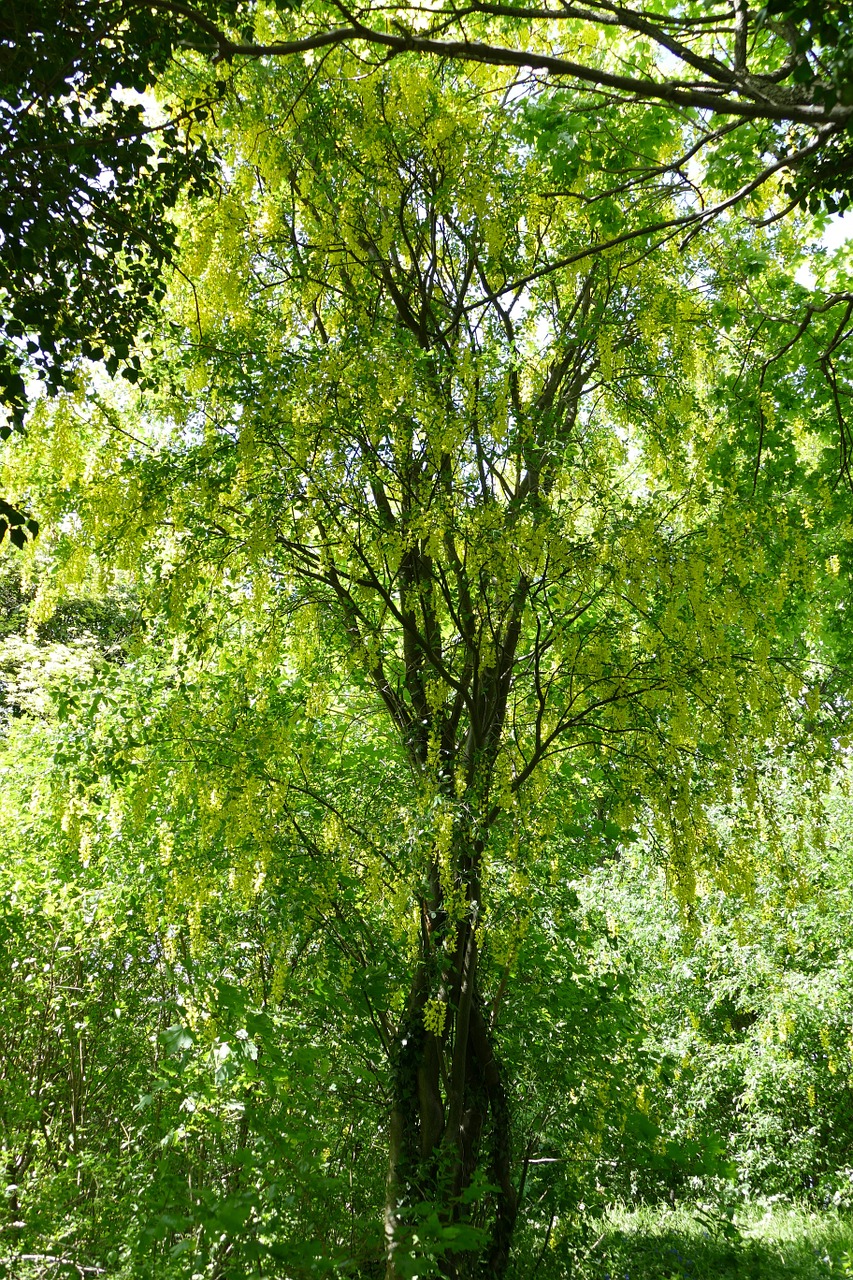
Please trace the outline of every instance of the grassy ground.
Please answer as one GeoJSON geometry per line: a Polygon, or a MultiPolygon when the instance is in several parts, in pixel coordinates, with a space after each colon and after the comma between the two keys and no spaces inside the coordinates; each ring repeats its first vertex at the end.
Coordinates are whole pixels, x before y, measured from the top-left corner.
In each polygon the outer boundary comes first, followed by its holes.
{"type": "MultiPolygon", "coordinates": [[[[514,1256],[512,1274],[518,1280],[853,1280],[853,1213],[776,1204],[742,1209],[728,1219],[717,1211],[707,1212],[696,1204],[670,1208],[612,1208],[604,1218],[585,1221],[563,1235],[558,1225],[545,1249],[514,1256]]],[[[32,1256],[13,1262],[0,1258],[0,1280],[90,1280],[80,1267],[43,1256],[38,1262],[32,1256]]],[[[276,1280],[287,1280],[281,1272],[266,1273],[276,1280]]],[[[106,1280],[112,1272],[109,1268],[101,1273],[106,1280]]]]}
{"type": "MultiPolygon", "coordinates": [[[[694,1207],[670,1209],[614,1209],[600,1222],[596,1236],[565,1261],[565,1275],[573,1280],[831,1280],[853,1277],[853,1214],[776,1205],[737,1212],[732,1219],[694,1207]]],[[[558,1242],[553,1253],[561,1252],[558,1242]]]]}

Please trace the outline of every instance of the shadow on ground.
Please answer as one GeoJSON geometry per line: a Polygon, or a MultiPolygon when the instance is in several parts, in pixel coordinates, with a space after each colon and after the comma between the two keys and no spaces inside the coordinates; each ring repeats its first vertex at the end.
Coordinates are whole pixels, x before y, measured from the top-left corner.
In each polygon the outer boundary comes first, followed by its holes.
{"type": "Polygon", "coordinates": [[[735,1229],[728,1223],[709,1225],[683,1211],[667,1214],[625,1211],[602,1220],[595,1239],[573,1250],[567,1241],[532,1262],[527,1280],[543,1280],[559,1274],[569,1280],[831,1280],[853,1280],[853,1219],[837,1213],[781,1212],[755,1216],[735,1229]]]}

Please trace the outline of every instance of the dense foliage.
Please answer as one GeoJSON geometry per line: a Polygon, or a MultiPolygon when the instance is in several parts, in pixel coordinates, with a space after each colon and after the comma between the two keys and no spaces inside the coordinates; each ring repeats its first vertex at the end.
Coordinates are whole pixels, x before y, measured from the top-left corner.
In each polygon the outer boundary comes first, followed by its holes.
{"type": "MultiPolygon", "coordinates": [[[[120,600],[110,609],[65,609],[40,642],[11,634],[3,654],[8,722],[3,768],[3,837],[17,851],[3,878],[3,1073],[0,1097],[6,1182],[5,1257],[42,1259],[33,1274],[52,1274],[44,1259],[63,1257],[119,1275],[381,1274],[385,1122],[390,1086],[384,1041],[400,968],[393,905],[379,877],[369,891],[350,848],[342,875],[342,821],[366,824],[388,788],[388,763],[350,732],[325,746],[321,710],[301,711],[298,684],[260,712],[243,663],[232,662],[210,682],[190,677],[185,654],[177,666],[134,648],[134,611],[120,600]],[[315,804],[299,768],[300,808],[287,828],[264,816],[264,778],[257,745],[285,721],[289,750],[325,774],[326,792],[315,804]],[[148,746],[148,768],[120,769],[113,754],[141,738],[148,746]],[[266,828],[265,868],[258,873],[256,823],[266,828]],[[214,861],[226,822],[232,847],[225,861],[214,861]],[[200,813],[208,787],[219,784],[223,795],[200,813]],[[194,788],[179,753],[191,750],[194,788]],[[112,782],[100,771],[112,754],[112,782]]],[[[849,804],[845,776],[810,815],[793,796],[783,817],[785,857],[762,841],[767,861],[747,896],[702,895],[702,932],[686,939],[677,908],[640,841],[571,882],[526,860],[525,915],[512,923],[513,950],[506,967],[501,1053],[512,1075],[523,1202],[514,1274],[565,1275],[609,1228],[601,1215],[612,1201],[705,1202],[698,1221],[724,1241],[733,1210],[764,1195],[850,1205],[849,804]]],[[[577,867],[588,839],[563,832],[547,851],[577,867]]],[[[419,1269],[441,1244],[426,1218],[419,1269]]],[[[660,1256],[689,1245],[671,1228],[660,1256]]],[[[720,815],[720,840],[732,833],[720,815]]]]}
{"type": "MultiPolygon", "coordinates": [[[[372,61],[416,51],[430,58],[480,62],[516,69],[538,106],[536,125],[543,146],[577,149],[581,119],[586,113],[618,119],[625,107],[664,105],[651,130],[683,139],[661,162],[640,132],[632,142],[631,170],[612,169],[614,190],[671,187],[688,206],[659,227],[702,225],[719,210],[695,197],[713,173],[711,187],[727,171],[722,209],[741,202],[780,173],[786,176],[792,205],[846,209],[850,192],[850,5],[776,2],[753,11],[744,3],[662,5],[655,15],[609,3],[592,10],[566,5],[561,10],[490,3],[398,6],[390,19],[380,7],[215,0],[188,4],[170,0],[16,0],[0,15],[0,196],[0,291],[5,307],[0,338],[0,402],[9,416],[0,433],[23,425],[29,379],[39,375],[52,390],[72,383],[78,356],[100,359],[135,380],[141,368],[132,343],[152,320],[152,304],[162,296],[165,265],[174,259],[176,227],[170,213],[183,190],[208,186],[214,173],[207,134],[196,126],[214,113],[225,84],[200,75],[188,51],[196,49],[219,64],[258,58],[288,60],[345,45],[372,61]],[[165,110],[146,117],[146,92],[157,85],[165,110]]],[[[559,184],[570,189],[576,166],[563,166],[559,184]]]]}
{"type": "MultiPolygon", "coordinates": [[[[849,270],[812,246],[818,229],[778,177],[800,161],[763,159],[787,130],[812,129],[809,157],[847,122],[842,90],[826,97],[822,27],[798,53],[802,93],[767,68],[793,37],[738,5],[711,30],[735,45],[730,90],[711,104],[612,85],[629,34],[644,78],[657,66],[659,35],[614,8],[589,89],[523,80],[490,53],[432,58],[435,34],[326,30],[314,9],[257,12],[249,34],[169,3],[117,10],[121,41],[171,14],[179,27],[142,56],[166,101],[217,103],[191,125],[215,181],[176,208],[147,272],[174,256],[176,271],[156,283],[156,321],[119,379],[123,349],[70,344],[75,385],[33,406],[29,441],[10,450],[6,484],[47,533],[17,537],[19,574],[6,578],[4,794],[4,1071],[1,1103],[11,1265],[101,1267],[122,1276],[561,1276],[584,1252],[588,1222],[615,1198],[713,1197],[724,1236],[735,1198],[789,1192],[847,1203],[850,1170],[846,733],[849,702],[849,270]],[[736,129],[708,123],[717,109],[734,114],[736,129]]],[[[88,24],[92,94],[120,69],[114,45],[88,24]]],[[[550,17],[511,67],[554,60],[550,17]]],[[[698,9],[665,18],[691,31],[691,66],[708,59],[698,9]]],[[[566,14],[555,27],[582,44],[599,16],[566,14]]],[[[471,21],[518,32],[516,14],[482,10],[471,21]]]]}
{"type": "Polygon", "coordinates": [[[168,214],[188,182],[200,183],[211,174],[204,140],[188,133],[191,118],[204,112],[200,103],[186,102],[179,113],[156,124],[145,120],[142,96],[170,62],[176,33],[149,6],[76,0],[14,0],[0,15],[0,293],[4,304],[0,338],[0,403],[8,415],[0,434],[22,427],[27,405],[27,377],[40,376],[52,390],[73,383],[75,357],[104,358],[114,373],[120,366],[138,377],[139,357],[131,352],[132,343],[164,287],[163,268],[174,248],[175,228],[168,214]]]}

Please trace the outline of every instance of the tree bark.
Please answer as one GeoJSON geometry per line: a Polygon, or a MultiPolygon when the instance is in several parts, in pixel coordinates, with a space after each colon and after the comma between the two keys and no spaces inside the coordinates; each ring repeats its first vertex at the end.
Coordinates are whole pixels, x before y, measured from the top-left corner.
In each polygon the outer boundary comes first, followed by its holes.
{"type": "Polygon", "coordinates": [[[493,1047],[493,1034],[484,1015],[477,980],[477,938],[472,918],[459,923],[451,973],[431,974],[428,956],[421,959],[398,1035],[394,1066],[394,1091],[389,1130],[389,1165],[385,1212],[386,1280],[399,1280],[401,1258],[411,1248],[418,1215],[411,1207],[424,1202],[434,1206],[442,1227],[472,1222],[472,1212],[481,1219],[487,1234],[482,1247],[455,1251],[449,1246],[440,1258],[441,1273],[451,1280],[478,1277],[500,1280],[506,1274],[517,1215],[517,1194],[512,1178],[511,1114],[504,1076],[493,1047]],[[448,1022],[441,1037],[424,1027],[424,1012],[433,985],[449,994],[448,1022]],[[460,1199],[478,1175],[495,1188],[474,1205],[462,1204],[460,1199]]]}

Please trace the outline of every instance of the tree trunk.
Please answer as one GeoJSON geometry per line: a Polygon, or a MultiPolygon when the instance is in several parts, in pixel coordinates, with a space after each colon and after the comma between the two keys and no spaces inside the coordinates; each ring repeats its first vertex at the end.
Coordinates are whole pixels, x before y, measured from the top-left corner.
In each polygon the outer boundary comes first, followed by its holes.
{"type": "Polygon", "coordinates": [[[401,1280],[403,1258],[436,1256],[442,1275],[454,1280],[480,1277],[498,1280],[506,1273],[517,1213],[517,1194],[512,1179],[511,1117],[506,1085],[477,985],[477,939],[473,920],[467,919],[456,926],[456,943],[451,966],[437,974],[428,954],[422,955],[398,1035],[394,1064],[394,1088],[389,1135],[390,1145],[385,1218],[386,1280],[401,1280]],[[426,1028],[424,1018],[428,1000],[443,991],[447,993],[448,1010],[441,1034],[426,1028]],[[478,1183],[490,1185],[494,1190],[466,1196],[478,1183]],[[467,1239],[459,1236],[459,1228],[467,1228],[467,1239]]]}

